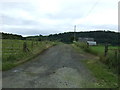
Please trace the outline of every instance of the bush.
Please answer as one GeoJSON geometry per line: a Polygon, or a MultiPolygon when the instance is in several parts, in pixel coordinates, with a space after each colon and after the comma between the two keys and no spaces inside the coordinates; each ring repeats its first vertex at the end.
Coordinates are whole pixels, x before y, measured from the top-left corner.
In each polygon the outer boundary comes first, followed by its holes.
{"type": "Polygon", "coordinates": [[[87,43],[77,42],[73,43],[78,47],[82,48],[85,52],[91,53],[95,55],[99,55],[98,54],[97,52],[92,50],[91,47],[88,46],[87,43]]]}
{"type": "Polygon", "coordinates": [[[75,45],[83,49],[88,49],[88,47],[87,43],[78,42],[74,42],[75,45]]]}

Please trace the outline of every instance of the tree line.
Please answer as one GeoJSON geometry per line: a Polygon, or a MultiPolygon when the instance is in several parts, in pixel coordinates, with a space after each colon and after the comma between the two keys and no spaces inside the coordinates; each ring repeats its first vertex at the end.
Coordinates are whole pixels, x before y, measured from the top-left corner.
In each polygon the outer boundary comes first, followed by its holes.
{"type": "MultiPolygon", "coordinates": [[[[119,43],[120,37],[120,33],[109,31],[89,31],[87,32],[77,32],[75,33],[76,37],[75,36],[76,41],[77,41],[79,37],[88,38],[94,38],[95,41],[99,44],[103,44],[107,43],[113,45],[120,45],[120,41],[119,43]]],[[[65,43],[72,43],[74,39],[74,32],[67,32],[65,33],[53,34],[52,36],[52,34],[48,36],[49,38],[49,40],[57,40],[61,41],[65,43]]]]}
{"type": "MultiPolygon", "coordinates": [[[[76,38],[76,42],[77,41],[79,37],[90,38],[94,38],[95,41],[99,44],[103,44],[107,43],[113,45],[120,45],[120,41],[119,43],[120,37],[120,33],[116,32],[108,31],[89,31],[87,32],[77,32],[75,33],[76,35],[75,40],[76,38]]],[[[29,40],[35,40],[42,41],[46,40],[53,41],[59,41],[65,43],[72,43],[74,39],[74,33],[75,32],[66,32],[62,33],[56,34],[51,34],[47,36],[37,35],[39,36],[34,36],[22,37],[21,35],[11,34],[6,33],[2,33],[2,38],[5,39],[15,39],[26,40],[24,39],[29,40]]]]}
{"type": "Polygon", "coordinates": [[[2,34],[2,39],[14,39],[21,40],[25,40],[26,38],[21,35],[13,34],[5,33],[1,32],[3,33],[0,33],[1,36],[2,34]]]}

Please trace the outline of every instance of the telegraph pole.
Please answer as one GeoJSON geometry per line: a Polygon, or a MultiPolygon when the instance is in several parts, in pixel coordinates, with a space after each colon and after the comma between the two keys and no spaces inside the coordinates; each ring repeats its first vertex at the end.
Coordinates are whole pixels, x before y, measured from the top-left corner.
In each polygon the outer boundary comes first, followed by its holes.
{"type": "Polygon", "coordinates": [[[76,24],[74,27],[74,41],[76,41],[76,24]]]}

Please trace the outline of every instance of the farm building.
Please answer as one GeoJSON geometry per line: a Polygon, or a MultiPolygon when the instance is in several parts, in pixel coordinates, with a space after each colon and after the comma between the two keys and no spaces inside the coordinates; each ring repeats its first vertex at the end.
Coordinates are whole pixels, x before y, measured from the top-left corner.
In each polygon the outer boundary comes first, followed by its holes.
{"type": "Polygon", "coordinates": [[[94,41],[94,38],[83,38],[79,37],[78,40],[79,42],[83,42],[88,44],[89,45],[97,45],[96,41],[94,41]]]}
{"type": "Polygon", "coordinates": [[[87,41],[87,44],[91,46],[96,45],[98,44],[94,41],[87,41]]]}

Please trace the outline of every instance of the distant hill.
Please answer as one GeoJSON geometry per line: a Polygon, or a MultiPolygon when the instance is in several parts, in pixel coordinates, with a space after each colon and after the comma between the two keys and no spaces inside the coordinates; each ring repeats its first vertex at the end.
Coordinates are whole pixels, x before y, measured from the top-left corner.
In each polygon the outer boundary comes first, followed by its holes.
{"type": "MultiPolygon", "coordinates": [[[[76,40],[80,37],[92,38],[96,39],[94,40],[98,42],[96,43],[103,44],[108,43],[114,45],[120,45],[119,39],[118,38],[120,35],[120,33],[113,32],[109,31],[90,31],[88,32],[77,32],[75,33],[76,35],[76,40]]],[[[74,32],[65,32],[67,33],[63,33],[50,35],[48,37],[49,40],[57,40],[67,43],[71,43],[72,42],[74,38],[74,32]]]]}
{"type": "MultiPolygon", "coordinates": [[[[120,37],[120,33],[109,31],[89,31],[87,32],[77,32],[75,33],[76,35],[76,39],[77,41],[79,37],[94,38],[95,41],[99,44],[103,44],[107,43],[113,45],[120,45],[120,41],[119,43],[120,38],[118,37],[120,37]]],[[[64,32],[66,33],[52,34],[48,36],[41,36],[43,35],[35,36],[29,36],[25,38],[20,35],[12,34],[2,33],[2,38],[5,39],[17,39],[24,40],[22,39],[33,40],[37,40],[41,41],[45,40],[56,41],[60,41],[66,43],[72,43],[74,38],[74,33],[75,32],[64,32]]]]}

